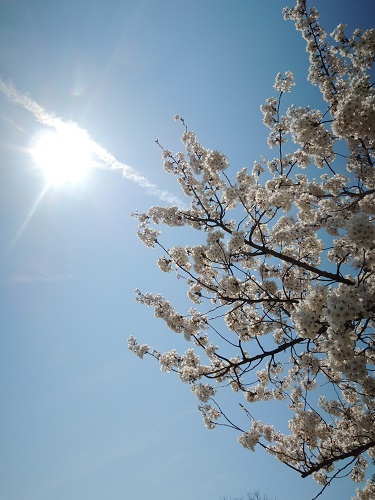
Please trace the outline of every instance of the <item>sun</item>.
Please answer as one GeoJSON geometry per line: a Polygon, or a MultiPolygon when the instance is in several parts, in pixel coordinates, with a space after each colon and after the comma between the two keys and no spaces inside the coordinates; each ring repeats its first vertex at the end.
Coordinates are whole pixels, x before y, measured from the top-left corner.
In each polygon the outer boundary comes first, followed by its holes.
{"type": "Polygon", "coordinates": [[[53,131],[44,132],[35,138],[34,143],[31,149],[31,154],[36,165],[42,170],[47,183],[49,185],[76,184],[84,179],[93,163],[92,145],[87,133],[76,126],[67,124],[53,131]]]}

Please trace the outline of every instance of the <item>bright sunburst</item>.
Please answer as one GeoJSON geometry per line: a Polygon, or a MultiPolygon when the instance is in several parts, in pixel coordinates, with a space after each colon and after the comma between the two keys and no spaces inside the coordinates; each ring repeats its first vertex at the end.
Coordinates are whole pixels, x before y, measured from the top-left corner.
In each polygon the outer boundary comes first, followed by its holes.
{"type": "Polygon", "coordinates": [[[37,137],[31,151],[32,156],[37,166],[42,169],[48,185],[58,185],[67,183],[74,184],[82,180],[93,163],[91,141],[85,131],[73,125],[68,124],[55,131],[51,131],[45,132],[37,137]]]}

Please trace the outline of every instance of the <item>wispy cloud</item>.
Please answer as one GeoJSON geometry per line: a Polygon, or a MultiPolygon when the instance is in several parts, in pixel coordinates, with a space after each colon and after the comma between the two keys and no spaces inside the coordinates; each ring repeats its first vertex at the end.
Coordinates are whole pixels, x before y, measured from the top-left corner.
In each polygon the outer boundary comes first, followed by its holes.
{"type": "Polygon", "coordinates": [[[20,106],[34,115],[36,121],[42,124],[53,128],[58,131],[63,130],[67,128],[74,129],[89,142],[92,153],[105,164],[108,168],[122,171],[123,177],[128,180],[132,181],[144,188],[147,194],[155,196],[160,200],[167,203],[182,206],[183,202],[171,193],[158,187],[158,186],[150,181],[133,167],[119,161],[103,147],[91,139],[85,130],[81,129],[75,122],[66,122],[61,118],[47,111],[32,99],[26,95],[18,91],[14,85],[0,79],[0,91],[13,103],[20,106]]]}

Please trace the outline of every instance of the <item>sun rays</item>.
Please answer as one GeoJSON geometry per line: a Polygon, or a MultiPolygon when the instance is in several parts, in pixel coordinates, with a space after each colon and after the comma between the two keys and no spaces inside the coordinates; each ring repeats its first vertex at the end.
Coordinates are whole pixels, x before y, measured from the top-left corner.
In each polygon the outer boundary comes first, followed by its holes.
{"type": "Polygon", "coordinates": [[[92,144],[86,132],[70,124],[52,131],[48,131],[38,135],[35,139],[31,151],[32,157],[37,167],[41,169],[48,185],[75,184],[83,180],[86,176],[89,170],[93,165],[92,144]]]}

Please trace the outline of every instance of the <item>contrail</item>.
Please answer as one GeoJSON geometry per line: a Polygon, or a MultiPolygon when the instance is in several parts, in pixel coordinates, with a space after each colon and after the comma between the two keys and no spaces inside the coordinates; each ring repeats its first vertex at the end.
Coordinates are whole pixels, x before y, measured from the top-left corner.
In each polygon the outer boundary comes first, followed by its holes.
{"type": "Polygon", "coordinates": [[[183,202],[177,197],[165,190],[160,189],[159,187],[151,182],[132,167],[119,161],[110,153],[104,148],[90,138],[85,130],[80,128],[75,122],[66,122],[53,114],[48,112],[28,96],[18,91],[13,84],[5,82],[0,78],[0,91],[13,103],[20,106],[34,115],[35,119],[40,123],[56,129],[58,131],[68,128],[71,130],[75,129],[85,140],[89,142],[91,151],[105,164],[111,169],[121,170],[124,178],[134,182],[145,189],[149,195],[154,195],[164,202],[175,205],[182,206],[183,202]]]}

